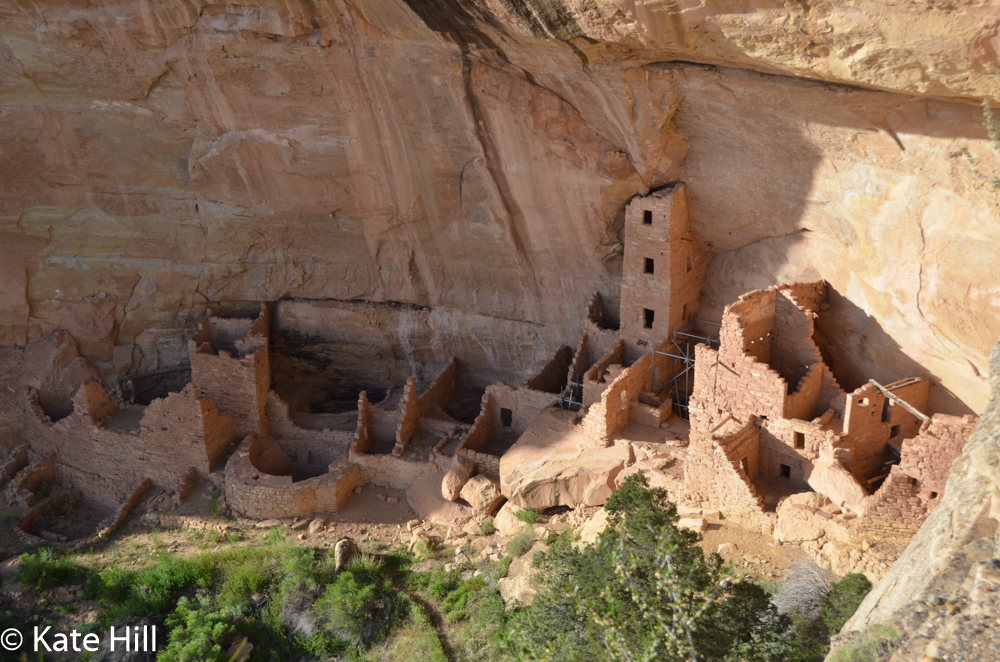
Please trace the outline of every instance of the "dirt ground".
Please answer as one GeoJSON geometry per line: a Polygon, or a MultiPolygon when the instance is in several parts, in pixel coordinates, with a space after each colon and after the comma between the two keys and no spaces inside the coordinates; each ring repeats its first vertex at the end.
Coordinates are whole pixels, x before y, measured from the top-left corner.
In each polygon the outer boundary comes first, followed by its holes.
{"type": "Polygon", "coordinates": [[[805,555],[802,551],[794,547],[776,544],[773,537],[753,532],[725,522],[710,523],[708,528],[703,534],[703,539],[700,545],[706,553],[718,552],[724,560],[733,562],[737,569],[753,579],[779,579],[783,576],[784,568],[795,559],[805,555]]]}

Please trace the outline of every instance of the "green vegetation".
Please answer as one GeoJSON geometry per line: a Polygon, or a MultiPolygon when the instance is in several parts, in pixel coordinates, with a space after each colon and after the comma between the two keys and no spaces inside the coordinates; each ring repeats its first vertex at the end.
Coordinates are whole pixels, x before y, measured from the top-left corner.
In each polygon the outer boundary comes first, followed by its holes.
{"type": "Polygon", "coordinates": [[[493,535],[496,531],[496,529],[493,518],[487,516],[480,525],[480,530],[482,535],[486,536],[493,535]]]}
{"type": "Polygon", "coordinates": [[[507,550],[510,555],[515,558],[519,557],[525,554],[534,546],[536,539],[534,532],[527,530],[515,535],[508,544],[507,550]]]}
{"type": "Polygon", "coordinates": [[[519,520],[527,524],[535,524],[539,522],[540,515],[538,511],[534,509],[529,508],[527,509],[520,509],[515,512],[515,517],[519,520]]]}
{"type": "MultiPolygon", "coordinates": [[[[1000,155],[1000,125],[994,116],[992,106],[989,98],[985,98],[982,103],[984,123],[991,145],[996,152],[1000,155]]],[[[966,145],[958,150],[967,160],[972,171],[978,178],[988,180],[995,189],[1000,189],[1000,175],[995,174],[991,175],[984,174],[980,169],[976,160],[966,145]]],[[[994,68],[999,82],[1000,80],[1000,68],[994,68]]]]}
{"type": "MultiPolygon", "coordinates": [[[[83,626],[98,632],[123,624],[148,623],[159,626],[167,639],[158,659],[170,662],[225,661],[244,638],[253,646],[250,661],[333,659],[345,662],[402,662],[417,659],[433,662],[495,662],[524,659],[558,662],[609,662],[630,659],[715,662],[821,662],[829,647],[829,638],[853,612],[870,587],[864,576],[852,575],[832,584],[815,565],[796,566],[781,585],[743,580],[715,554],[706,555],[698,545],[699,534],[676,528],[678,516],[662,490],[650,489],[641,476],[632,476],[608,499],[609,527],[595,545],[576,547],[572,532],[543,540],[547,545],[528,568],[540,588],[531,606],[506,606],[497,587],[516,557],[529,553],[538,540],[531,527],[514,536],[500,561],[476,561],[457,566],[443,563],[428,572],[412,572],[416,560],[445,556],[450,551],[432,538],[418,543],[415,554],[368,538],[358,542],[362,553],[338,573],[330,550],[296,546],[282,527],[250,535],[256,542],[244,542],[241,535],[215,534],[221,548],[197,552],[209,533],[190,532],[196,552],[185,557],[171,553],[157,531],[146,548],[126,539],[115,541],[107,555],[60,554],[44,549],[22,555],[17,578],[43,591],[61,585],[82,585],[85,599],[96,606],[95,623],[83,626]]],[[[833,660],[882,660],[898,643],[895,633],[872,630],[851,640],[833,660]]],[[[37,601],[32,615],[0,614],[0,625],[23,628],[78,616],[70,606],[37,601]]],[[[474,560],[478,552],[471,543],[460,550],[474,560]]]]}
{"type": "Polygon", "coordinates": [[[901,633],[894,626],[876,625],[854,635],[848,643],[833,650],[830,657],[830,662],[886,662],[891,656],[893,652],[902,645],[901,633]]]}

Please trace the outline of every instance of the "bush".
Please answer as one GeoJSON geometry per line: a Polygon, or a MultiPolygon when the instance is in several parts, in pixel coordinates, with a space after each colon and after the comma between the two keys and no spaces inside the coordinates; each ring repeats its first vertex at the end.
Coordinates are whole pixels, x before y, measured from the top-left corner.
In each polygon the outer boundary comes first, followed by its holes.
{"type": "Polygon", "coordinates": [[[536,524],[539,520],[539,511],[529,508],[527,509],[520,509],[515,512],[515,517],[519,520],[527,524],[536,524]]]}
{"type": "Polygon", "coordinates": [[[480,525],[480,530],[483,536],[488,536],[493,535],[496,531],[496,529],[493,518],[486,518],[480,525]]]}
{"type": "Polygon", "coordinates": [[[827,633],[831,636],[838,633],[846,622],[855,612],[872,587],[872,583],[861,573],[852,573],[847,575],[839,581],[830,585],[828,594],[820,606],[820,617],[826,629],[827,633]]]}
{"type": "Polygon", "coordinates": [[[524,647],[554,662],[620,659],[690,660],[696,651],[698,659],[755,662],[788,662],[793,656],[787,641],[791,619],[778,613],[764,589],[749,582],[735,581],[717,553],[706,556],[698,545],[699,534],[675,527],[678,519],[675,507],[667,502],[664,489],[650,488],[642,475],[632,475],[605,502],[610,526],[594,545],[576,549],[571,531],[559,536],[545,552],[537,555],[544,584],[532,604],[518,614],[518,629],[508,652],[517,655],[524,647]]]}
{"type": "Polygon", "coordinates": [[[397,615],[402,603],[392,582],[381,564],[370,560],[358,560],[348,565],[327,588],[315,607],[330,633],[356,646],[368,645],[378,637],[397,615]]]}
{"type": "Polygon", "coordinates": [[[233,627],[230,622],[232,615],[216,609],[208,597],[201,595],[194,600],[184,597],[179,600],[176,610],[166,619],[166,625],[170,633],[168,645],[158,654],[157,659],[161,662],[221,662],[223,658],[222,642],[233,633],[233,627]]]}
{"type": "Polygon", "coordinates": [[[829,662],[885,662],[891,657],[892,653],[902,645],[902,638],[900,633],[895,627],[878,624],[856,634],[845,644],[831,651],[829,658],[829,662]]]}
{"type": "Polygon", "coordinates": [[[52,550],[47,548],[41,548],[37,554],[26,553],[21,555],[21,562],[18,568],[18,577],[21,582],[33,584],[39,589],[47,589],[63,585],[82,581],[86,575],[86,569],[71,559],[64,556],[56,557],[52,550]]]}
{"type": "Polygon", "coordinates": [[[522,531],[514,536],[510,541],[507,547],[508,554],[512,557],[516,558],[521,556],[528,552],[534,545],[536,538],[533,531],[522,531]]]}
{"type": "Polygon", "coordinates": [[[816,564],[813,560],[807,557],[803,557],[789,564],[775,599],[775,603],[781,613],[797,613],[807,618],[815,618],[819,613],[820,605],[826,598],[830,590],[829,581],[829,573],[816,564]]]}

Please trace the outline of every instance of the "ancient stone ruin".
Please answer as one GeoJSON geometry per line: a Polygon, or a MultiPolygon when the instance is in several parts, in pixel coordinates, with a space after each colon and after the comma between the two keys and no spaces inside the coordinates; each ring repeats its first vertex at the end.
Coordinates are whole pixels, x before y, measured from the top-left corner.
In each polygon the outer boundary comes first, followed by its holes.
{"type": "Polygon", "coordinates": [[[948,469],[969,436],[976,417],[928,414],[929,378],[910,378],[884,385],[870,382],[848,393],[839,385],[814,338],[814,321],[829,308],[825,282],[793,283],[752,291],[726,307],[719,324],[697,318],[710,254],[690,230],[686,185],[679,183],[631,200],[625,211],[620,313],[611,316],[598,293],[586,305],[575,350],[563,346],[515,387],[501,380],[483,388],[477,413],[464,420],[455,407],[469,392],[460,382],[461,359],[451,358],[431,374],[416,374],[375,398],[366,390],[330,386],[338,365],[311,358],[325,370],[312,376],[272,368],[288,364],[287,348],[275,347],[270,304],[261,304],[255,313],[233,316],[207,313],[187,344],[190,382],[142,406],[120,387],[111,393],[96,379],[85,380],[72,397],[72,410],[61,418],[47,415],[34,388],[24,391],[26,445],[17,448],[5,465],[9,499],[33,506],[31,486],[51,479],[89,504],[117,513],[115,522],[151,487],[170,494],[176,505],[200,478],[220,486],[235,517],[266,519],[340,511],[364,483],[407,491],[408,502],[423,518],[453,525],[494,514],[499,527],[519,509],[599,507],[626,477],[639,472],[680,506],[685,526],[700,529],[721,518],[800,546],[838,572],[857,570],[878,577],[887,569],[885,556],[870,559],[854,550],[905,543],[942,498],[948,469]]]}

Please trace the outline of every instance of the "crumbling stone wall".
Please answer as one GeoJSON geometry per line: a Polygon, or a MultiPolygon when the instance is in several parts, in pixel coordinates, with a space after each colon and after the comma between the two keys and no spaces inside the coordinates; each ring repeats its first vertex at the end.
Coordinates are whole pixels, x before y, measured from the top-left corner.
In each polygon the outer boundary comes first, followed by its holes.
{"type": "Polygon", "coordinates": [[[486,391],[490,394],[492,403],[491,410],[493,418],[493,429],[509,428],[518,435],[523,433],[533,417],[543,410],[556,403],[555,394],[526,387],[516,388],[502,381],[487,387],[486,391]],[[510,421],[509,425],[504,425],[504,410],[510,413],[510,421]]]}
{"type": "Polygon", "coordinates": [[[923,423],[917,436],[903,441],[900,463],[892,467],[889,475],[881,487],[867,503],[862,517],[861,530],[868,535],[903,538],[911,537],[943,497],[946,483],[953,462],[961,453],[978,419],[972,416],[959,417],[936,414],[923,423]]]}
{"type": "Polygon", "coordinates": [[[456,450],[456,455],[476,463],[481,473],[488,473],[499,474],[500,458],[483,452],[483,450],[493,438],[494,430],[494,423],[499,410],[495,404],[493,395],[488,389],[482,398],[480,414],[476,418],[471,428],[456,450]]]}
{"type": "Polygon", "coordinates": [[[624,342],[618,339],[609,352],[596,361],[583,375],[582,388],[582,399],[583,407],[589,407],[596,402],[599,402],[608,385],[606,378],[609,368],[616,365],[620,367],[623,363],[624,342]]]}
{"type": "Polygon", "coordinates": [[[249,434],[261,435],[267,432],[267,399],[271,380],[268,347],[268,316],[266,306],[256,319],[232,319],[209,316],[201,324],[198,330],[188,343],[193,382],[223,410],[233,413],[236,434],[241,438],[249,434]]]}
{"type": "Polygon", "coordinates": [[[37,402],[37,394],[31,390],[27,395],[26,435],[32,445],[29,456],[33,459],[48,453],[56,453],[56,478],[82,489],[88,497],[103,505],[115,507],[128,496],[128,490],[148,476],[158,488],[172,489],[181,483],[191,467],[195,467],[201,477],[206,477],[234,437],[232,417],[228,412],[220,413],[214,403],[199,396],[191,383],[181,391],[154,401],[146,408],[139,428],[135,430],[106,429],[105,423],[115,410],[102,386],[94,379],[82,385],[73,398],[74,409],[72,414],[53,423],[43,412],[37,402]]]}
{"type": "Polygon", "coordinates": [[[424,417],[436,406],[444,409],[452,399],[457,384],[458,374],[458,361],[453,357],[436,377],[426,391],[420,395],[418,400],[419,416],[424,417]]]}
{"type": "Polygon", "coordinates": [[[262,519],[305,515],[315,512],[336,512],[345,505],[359,481],[361,472],[357,464],[344,461],[332,464],[327,473],[302,481],[294,482],[290,476],[273,476],[260,471],[253,463],[255,456],[264,451],[263,442],[253,436],[248,436],[229,460],[226,467],[226,498],[232,509],[242,516],[262,519]]]}
{"type": "Polygon", "coordinates": [[[392,453],[397,456],[403,455],[415,431],[421,414],[417,396],[416,379],[411,376],[406,381],[398,408],[397,420],[395,432],[395,443],[392,453]]]}
{"type": "Polygon", "coordinates": [[[773,532],[774,518],[765,514],[762,499],[753,486],[750,473],[756,471],[752,460],[759,452],[759,434],[754,423],[745,424],[729,420],[714,435],[692,431],[688,455],[684,465],[684,484],[689,499],[704,509],[718,509],[725,513],[726,517],[750,529],[768,533],[773,532]]]}
{"type": "Polygon", "coordinates": [[[521,383],[519,388],[528,389],[554,394],[559,394],[566,383],[568,369],[573,358],[572,350],[568,347],[561,347],[551,359],[544,364],[532,375],[521,383]]]}

